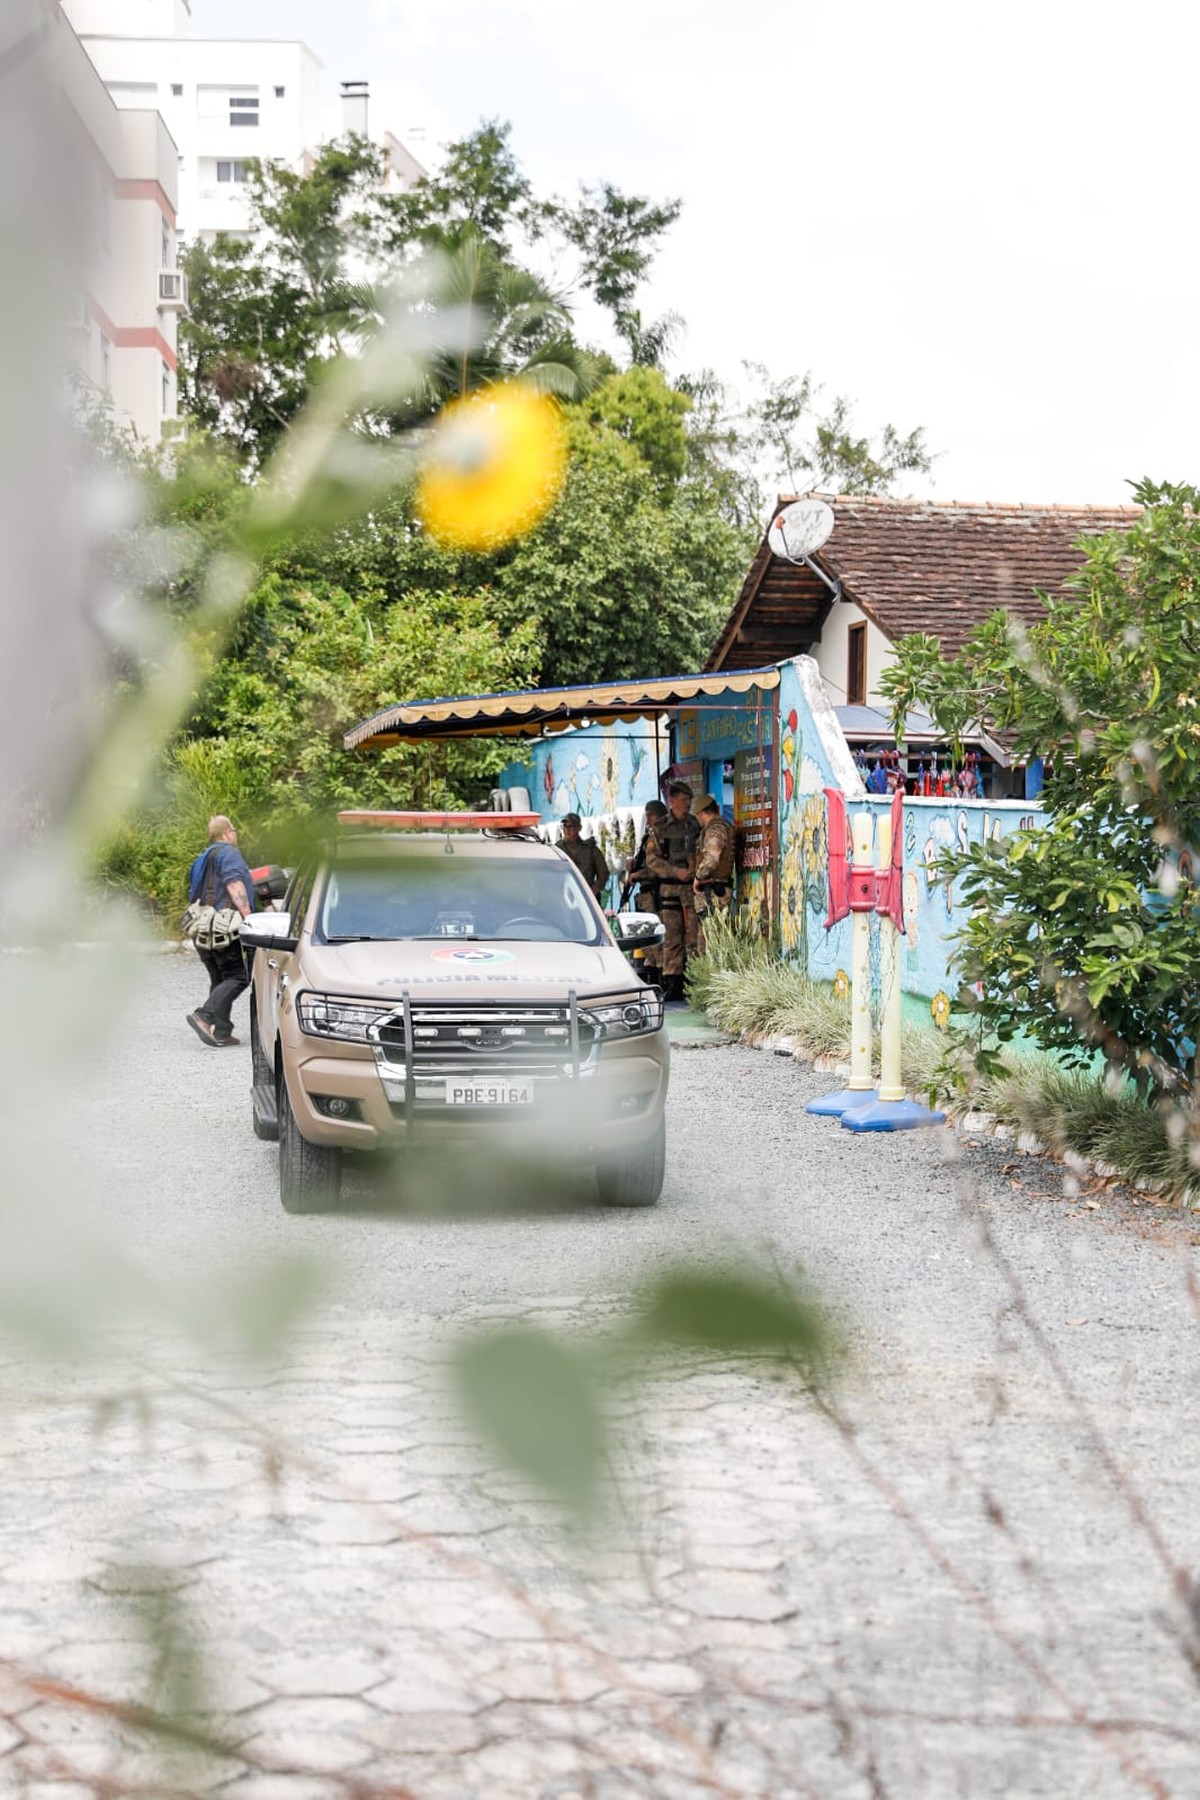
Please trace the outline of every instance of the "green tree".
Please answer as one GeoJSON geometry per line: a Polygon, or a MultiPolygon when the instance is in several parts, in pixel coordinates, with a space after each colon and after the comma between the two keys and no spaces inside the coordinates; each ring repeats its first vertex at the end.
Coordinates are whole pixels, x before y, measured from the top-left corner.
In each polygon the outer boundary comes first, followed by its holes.
{"type": "Polygon", "coordinates": [[[448,400],[505,378],[519,377],[543,392],[565,400],[579,399],[595,383],[597,360],[573,340],[570,307],[535,275],[505,259],[490,240],[468,227],[453,247],[439,253],[433,266],[432,292],[454,330],[456,338],[437,349],[422,396],[429,411],[448,400]]]}
{"type": "Polygon", "coordinates": [[[754,389],[745,411],[745,438],[749,456],[773,484],[795,491],[811,488],[850,494],[887,494],[903,475],[930,473],[933,459],[920,428],[903,435],[891,423],[883,426],[876,441],[855,433],[850,400],[836,396],[824,411],[817,410],[822,389],[810,373],[776,380],[762,363],[746,362],[742,366],[754,389]]]}
{"type": "Polygon", "coordinates": [[[546,218],[581,255],[580,282],[610,316],[617,336],[625,343],[632,365],[660,366],[681,322],[675,313],[653,323],[644,320],[635,298],[655,259],[662,238],[679,217],[682,205],[677,199],[657,204],[645,196],[627,195],[607,182],[595,188],[583,188],[576,203],[553,202],[544,209],[546,218]]]}
{"type": "Polygon", "coordinates": [[[590,424],[576,408],[569,421],[571,462],[563,494],[546,521],[499,559],[491,580],[499,609],[526,610],[538,619],[542,645],[542,683],[573,683],[701,667],[732,602],[753,546],[753,538],[681,484],[664,496],[635,445],[607,426],[590,424]]]}
{"type": "Polygon", "coordinates": [[[251,163],[248,170],[254,240],[220,235],[213,244],[192,243],[181,258],[189,279],[190,309],[181,324],[179,373],[181,406],[187,414],[251,465],[260,467],[297,415],[321,368],[371,326],[375,301],[371,284],[360,278],[364,267],[379,267],[384,227],[381,154],[360,138],[325,145],[311,170],[300,175],[279,163],[251,163]]]}
{"type": "Polygon", "coordinates": [[[214,677],[206,708],[209,724],[226,760],[240,771],[248,793],[266,818],[331,811],[348,803],[441,807],[470,803],[509,756],[503,745],[482,741],[442,746],[396,746],[368,757],[344,751],[341,738],[347,727],[399,697],[525,686],[533,679],[538,640],[532,623],[513,619],[502,629],[491,615],[486,596],[430,591],[408,595],[404,604],[390,604],[371,587],[343,588],[321,580],[302,582],[270,572],[251,597],[239,656],[225,660],[214,677]]]}
{"type": "Polygon", "coordinates": [[[685,422],[692,408],[691,396],[671,387],[659,370],[641,366],[607,376],[589,396],[584,412],[593,423],[607,427],[632,445],[652,474],[659,489],[668,492],[685,476],[689,465],[689,448],[685,422]]]}
{"type": "Polygon", "coordinates": [[[1157,1094],[1190,1092],[1200,1027],[1200,984],[1196,979],[1197,895],[1192,872],[1200,838],[1200,489],[1142,482],[1135,495],[1144,510],[1132,528],[1082,540],[1083,565],[1064,600],[1045,599],[1046,617],[1024,633],[999,613],[974,632],[958,657],[946,658],[929,638],[903,639],[884,681],[898,726],[909,706],[922,703],[953,734],[970,718],[1011,734],[1016,758],[1047,757],[1049,822],[945,860],[973,912],[956,950],[963,983],[957,1005],[1002,1044],[1024,1031],[1041,1045],[1080,1060],[1098,1048],[1110,1065],[1127,1071],[1142,1091],[1157,1094]]]}
{"type": "Polygon", "coordinates": [[[468,236],[481,239],[502,256],[512,255],[518,242],[540,229],[541,209],[511,147],[511,123],[495,120],[483,121],[474,132],[450,145],[439,173],[422,177],[411,190],[389,199],[390,225],[386,239],[389,250],[403,254],[415,243],[452,250],[468,236]]]}

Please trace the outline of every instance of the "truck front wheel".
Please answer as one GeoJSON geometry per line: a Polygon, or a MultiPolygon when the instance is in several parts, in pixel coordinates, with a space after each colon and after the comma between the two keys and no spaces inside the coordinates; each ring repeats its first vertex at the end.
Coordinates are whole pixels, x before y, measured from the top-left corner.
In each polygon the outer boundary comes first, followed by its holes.
{"type": "Polygon", "coordinates": [[[599,1197],[602,1204],[620,1207],[650,1207],[659,1200],[664,1179],[666,1144],[665,1119],[660,1119],[656,1134],[649,1141],[630,1150],[610,1155],[598,1163],[596,1173],[599,1197]]]}
{"type": "Polygon", "coordinates": [[[280,1071],[278,1083],[279,1159],[280,1197],[283,1208],[291,1214],[317,1213],[336,1205],[340,1193],[341,1151],[336,1147],[313,1144],[302,1136],[290,1103],[285,1079],[280,1071]]]}

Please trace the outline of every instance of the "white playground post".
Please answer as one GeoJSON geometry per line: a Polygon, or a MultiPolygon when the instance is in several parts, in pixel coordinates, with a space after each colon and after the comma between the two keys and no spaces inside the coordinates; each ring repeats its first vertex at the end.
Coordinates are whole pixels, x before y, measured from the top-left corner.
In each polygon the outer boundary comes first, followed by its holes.
{"type": "MultiPolygon", "coordinates": [[[[898,930],[892,918],[881,914],[879,920],[880,942],[881,1021],[880,1032],[880,1078],[878,1097],[881,1102],[897,1102],[905,1099],[901,1062],[901,1004],[898,930]]],[[[887,876],[892,856],[892,823],[890,814],[880,815],[876,827],[876,865],[881,878],[887,876]]]]}
{"type": "MultiPolygon", "coordinates": [[[[854,910],[852,916],[850,1077],[847,1090],[854,1093],[873,1092],[872,1065],[872,1024],[870,962],[870,914],[863,910],[854,910]]],[[[870,871],[873,885],[874,871],[872,852],[873,819],[869,811],[854,814],[852,821],[852,886],[859,871],[870,871]]]]}

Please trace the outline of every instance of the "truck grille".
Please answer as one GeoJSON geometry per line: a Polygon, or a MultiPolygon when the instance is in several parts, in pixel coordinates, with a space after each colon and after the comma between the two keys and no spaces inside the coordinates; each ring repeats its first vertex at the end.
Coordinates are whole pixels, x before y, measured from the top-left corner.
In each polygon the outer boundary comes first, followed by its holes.
{"type": "MultiPolygon", "coordinates": [[[[570,1008],[562,1006],[514,1008],[490,1007],[456,1008],[413,1005],[411,1012],[414,1075],[419,1082],[424,1077],[473,1075],[534,1076],[551,1079],[568,1077],[573,1067],[570,1008]]],[[[387,1062],[402,1074],[405,1066],[405,1027],[402,1013],[398,1013],[377,1027],[376,1040],[387,1062]]],[[[578,1020],[578,1053],[581,1072],[591,1064],[596,1051],[596,1032],[582,1016],[578,1020]]]]}

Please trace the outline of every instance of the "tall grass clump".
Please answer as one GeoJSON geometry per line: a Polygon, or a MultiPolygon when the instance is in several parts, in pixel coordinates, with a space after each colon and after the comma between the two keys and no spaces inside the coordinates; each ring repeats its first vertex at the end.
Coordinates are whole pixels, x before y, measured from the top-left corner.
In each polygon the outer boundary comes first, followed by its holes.
{"type": "Polygon", "coordinates": [[[1006,1058],[1001,1070],[980,1080],[979,1102],[1017,1130],[1030,1133],[1057,1155],[1072,1152],[1108,1167],[1128,1181],[1163,1190],[1183,1203],[1194,1204],[1200,1177],[1192,1165],[1185,1134],[1177,1128],[1178,1112],[1139,1093],[1133,1083],[1101,1072],[1064,1068],[1047,1055],[1006,1058]]]}
{"type": "Polygon", "coordinates": [[[733,919],[721,913],[705,923],[705,953],[688,961],[688,998],[722,1029],[743,1036],[786,1035],[809,1055],[846,1054],[849,1043],[849,1003],[836,997],[829,986],[813,982],[803,971],[783,961],[748,913],[733,919]]]}

